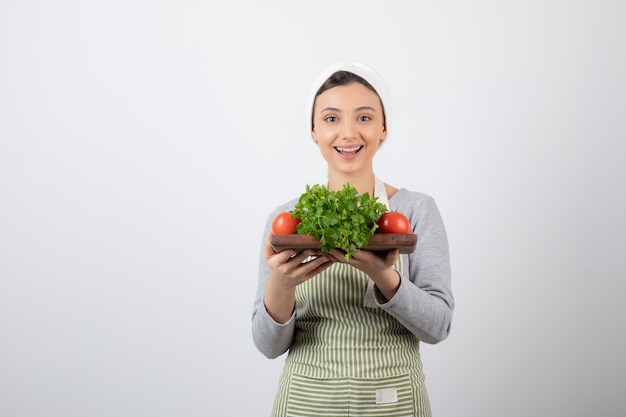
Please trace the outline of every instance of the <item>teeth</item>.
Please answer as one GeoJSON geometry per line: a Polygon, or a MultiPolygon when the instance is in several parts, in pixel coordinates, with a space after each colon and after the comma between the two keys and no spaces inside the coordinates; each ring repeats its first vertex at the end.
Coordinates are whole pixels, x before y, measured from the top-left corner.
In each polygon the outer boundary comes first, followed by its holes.
{"type": "Polygon", "coordinates": [[[347,148],[341,147],[336,147],[337,150],[341,152],[356,152],[362,148],[362,146],[356,146],[354,147],[347,148]]]}

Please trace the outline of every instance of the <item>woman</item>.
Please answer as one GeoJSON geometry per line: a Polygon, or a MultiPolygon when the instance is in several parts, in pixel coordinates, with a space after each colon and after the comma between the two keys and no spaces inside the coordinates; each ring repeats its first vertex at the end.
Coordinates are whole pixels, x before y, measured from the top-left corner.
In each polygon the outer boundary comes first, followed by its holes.
{"type": "Polygon", "coordinates": [[[419,351],[419,341],[434,344],[445,339],[449,334],[454,304],[450,281],[449,251],[445,228],[434,200],[427,195],[382,183],[373,172],[373,158],[388,135],[390,103],[385,85],[374,71],[361,63],[349,62],[335,65],[323,71],[314,84],[309,102],[310,134],[328,165],[328,188],[338,192],[347,182],[361,193],[369,192],[390,208],[406,215],[419,239],[414,252],[400,255],[396,248],[383,255],[365,250],[355,253],[348,261],[341,250],[331,250],[327,255],[315,250],[275,252],[270,243],[272,219],[280,212],[293,210],[298,198],[278,207],[268,217],[259,271],[259,282],[252,316],[252,333],[257,348],[270,359],[287,352],[272,416],[431,416],[419,351]]]}

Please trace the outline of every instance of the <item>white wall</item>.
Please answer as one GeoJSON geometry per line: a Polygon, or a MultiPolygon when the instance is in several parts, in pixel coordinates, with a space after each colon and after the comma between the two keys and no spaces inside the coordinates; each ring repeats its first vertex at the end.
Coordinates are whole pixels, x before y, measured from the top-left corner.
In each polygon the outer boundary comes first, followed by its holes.
{"type": "Polygon", "coordinates": [[[392,86],[394,120],[389,142],[378,155],[376,173],[391,184],[425,192],[435,196],[449,231],[457,306],[451,337],[439,345],[422,347],[433,411],[437,417],[566,416],[623,416],[626,412],[622,297],[626,288],[625,153],[626,125],[626,3],[619,1],[404,1],[230,2],[111,0],[105,2],[9,0],[0,4],[0,416],[266,416],[269,412],[283,359],[269,361],[254,349],[249,331],[261,231],[272,207],[301,193],[306,183],[324,174],[323,161],[306,135],[303,99],[313,77],[328,63],[347,58],[369,62],[392,86]]]}

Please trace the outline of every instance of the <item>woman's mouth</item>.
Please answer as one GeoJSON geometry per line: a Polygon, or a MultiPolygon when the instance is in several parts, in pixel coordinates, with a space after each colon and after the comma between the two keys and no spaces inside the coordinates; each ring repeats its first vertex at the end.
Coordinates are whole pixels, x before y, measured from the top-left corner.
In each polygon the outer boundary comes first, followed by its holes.
{"type": "Polygon", "coordinates": [[[340,154],[345,157],[352,157],[356,155],[363,147],[363,145],[358,145],[360,146],[346,147],[335,147],[335,150],[340,154]]]}

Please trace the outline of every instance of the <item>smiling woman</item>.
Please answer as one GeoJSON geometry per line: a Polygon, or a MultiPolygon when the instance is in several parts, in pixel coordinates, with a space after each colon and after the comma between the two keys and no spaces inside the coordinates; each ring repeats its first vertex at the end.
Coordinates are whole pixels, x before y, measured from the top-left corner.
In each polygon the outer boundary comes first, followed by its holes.
{"type": "Polygon", "coordinates": [[[386,137],[386,132],[382,105],[375,91],[363,84],[355,81],[349,84],[330,88],[319,95],[314,105],[312,135],[328,165],[330,178],[342,181],[347,175],[350,182],[355,182],[355,178],[361,177],[361,173],[365,171],[372,171],[373,158],[379,147],[386,137]]]}
{"type": "Polygon", "coordinates": [[[349,62],[333,66],[323,71],[314,84],[310,101],[310,134],[328,166],[328,190],[338,191],[350,184],[359,195],[372,194],[388,211],[391,205],[411,223],[402,230],[420,236],[420,242],[413,251],[400,253],[398,247],[381,253],[364,248],[348,256],[336,247],[326,251],[315,249],[276,251],[272,244],[271,222],[280,212],[292,212],[298,203],[297,198],[277,207],[268,217],[259,268],[259,283],[253,309],[252,332],[257,348],[270,359],[288,352],[274,405],[273,416],[300,415],[315,416],[338,415],[359,415],[384,416],[395,415],[427,417],[431,415],[419,350],[420,342],[435,344],[445,339],[449,333],[454,303],[451,287],[449,253],[446,232],[436,204],[430,196],[385,184],[374,175],[373,158],[388,135],[390,104],[383,81],[375,72],[361,63],[349,62]]]}

